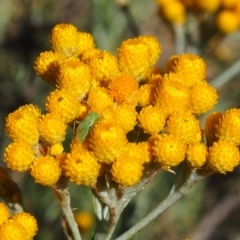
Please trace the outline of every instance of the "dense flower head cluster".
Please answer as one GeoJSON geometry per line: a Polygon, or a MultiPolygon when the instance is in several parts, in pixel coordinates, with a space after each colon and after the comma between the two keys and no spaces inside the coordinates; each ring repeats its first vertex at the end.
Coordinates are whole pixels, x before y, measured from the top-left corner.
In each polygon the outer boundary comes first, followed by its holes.
{"type": "Polygon", "coordinates": [[[156,164],[162,169],[169,170],[173,167],[178,165],[186,159],[190,166],[194,168],[202,168],[207,167],[222,173],[232,170],[239,162],[239,155],[237,147],[240,143],[239,131],[235,130],[240,126],[239,110],[235,109],[230,110],[225,113],[213,114],[207,119],[204,130],[201,129],[197,116],[204,113],[213,108],[217,102],[218,96],[216,90],[206,82],[206,65],[202,58],[194,54],[175,55],[169,58],[165,72],[154,65],[161,53],[161,46],[155,37],[147,36],[141,36],[123,41],[119,47],[116,55],[96,48],[91,35],[80,32],[71,24],[60,24],[53,28],[50,39],[52,47],[50,51],[40,54],[36,60],[34,67],[37,73],[42,79],[55,87],[46,99],[46,112],[42,114],[38,108],[31,104],[21,107],[7,117],[6,122],[6,132],[13,141],[5,150],[4,159],[10,169],[21,171],[29,171],[37,183],[48,186],[54,185],[62,175],[79,185],[95,186],[99,176],[107,173],[119,186],[130,186],[139,182],[144,173],[145,165],[156,164]],[[67,127],[72,128],[74,132],[69,152],[64,151],[64,147],[67,127]],[[231,152],[228,158],[227,151],[231,152]]]}
{"type": "Polygon", "coordinates": [[[22,239],[31,240],[35,236],[38,229],[37,222],[35,218],[30,214],[25,212],[20,212],[15,214],[11,216],[7,206],[3,203],[0,202],[0,234],[1,240],[9,240],[22,239]]]}
{"type": "Polygon", "coordinates": [[[202,0],[156,0],[156,1],[160,8],[160,12],[163,17],[168,21],[174,24],[184,24],[186,20],[187,16],[187,12],[190,11],[197,15],[204,13],[217,13],[215,17],[215,21],[218,28],[222,33],[227,34],[234,32],[240,28],[240,2],[237,0],[208,0],[210,1],[202,0]]]}

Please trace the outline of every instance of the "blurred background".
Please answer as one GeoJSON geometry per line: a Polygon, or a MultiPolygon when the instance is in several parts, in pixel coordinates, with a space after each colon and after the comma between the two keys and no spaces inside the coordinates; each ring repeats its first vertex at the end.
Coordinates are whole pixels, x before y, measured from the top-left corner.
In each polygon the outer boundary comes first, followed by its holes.
{"type": "MultiPolygon", "coordinates": [[[[73,23],[79,30],[89,32],[94,35],[96,47],[116,53],[118,47],[123,40],[145,34],[156,36],[162,47],[163,52],[156,66],[164,70],[167,59],[173,54],[186,52],[199,54],[205,61],[208,67],[207,80],[216,87],[219,94],[219,102],[213,111],[223,111],[231,107],[240,107],[240,32],[237,28],[229,34],[224,33],[219,30],[215,23],[217,13],[222,11],[223,6],[219,5],[214,11],[192,11],[190,6],[185,3],[190,1],[182,1],[185,5],[185,22],[178,23],[169,21],[160,9],[163,1],[145,0],[67,0],[63,1],[33,0],[0,0],[0,157],[0,166],[5,166],[3,159],[4,148],[11,142],[4,132],[5,117],[20,106],[29,103],[34,103],[44,110],[45,99],[51,89],[49,85],[36,76],[33,67],[36,57],[43,51],[50,50],[49,37],[50,31],[57,23],[73,23]]],[[[172,206],[140,232],[134,239],[144,240],[159,239],[163,240],[174,239],[206,240],[210,239],[227,240],[240,240],[240,204],[238,200],[240,185],[240,167],[226,175],[215,174],[200,183],[191,190],[189,194],[172,206]]],[[[34,183],[33,179],[26,173],[9,172],[22,191],[25,209],[37,218],[39,230],[35,240],[65,240],[61,225],[61,211],[51,189],[34,183]]],[[[121,220],[116,231],[116,237],[144,216],[165,197],[177,176],[170,173],[160,172],[156,178],[141,192],[134,199],[123,213],[121,220]]],[[[80,227],[83,234],[83,239],[90,239],[91,231],[94,224],[94,217],[90,190],[85,187],[80,187],[70,184],[70,191],[74,213],[88,213],[79,217],[80,221],[90,223],[80,227]]],[[[202,125],[207,115],[201,118],[202,125]]]]}

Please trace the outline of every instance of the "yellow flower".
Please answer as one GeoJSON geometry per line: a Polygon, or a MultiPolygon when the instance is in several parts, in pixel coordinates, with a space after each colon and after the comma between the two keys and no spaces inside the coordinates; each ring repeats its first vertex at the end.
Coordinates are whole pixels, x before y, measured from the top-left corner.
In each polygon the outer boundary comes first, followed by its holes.
{"type": "Polygon", "coordinates": [[[141,127],[144,131],[145,132],[153,135],[159,133],[164,128],[165,124],[165,116],[163,112],[160,108],[155,106],[150,105],[142,109],[139,115],[140,128],[141,127]]]}
{"type": "Polygon", "coordinates": [[[46,115],[42,115],[42,117],[40,120],[39,125],[39,129],[41,137],[43,140],[49,143],[58,143],[64,141],[66,133],[67,126],[62,118],[57,115],[53,113],[47,113],[46,115]]]}
{"type": "Polygon", "coordinates": [[[138,103],[140,107],[145,107],[151,104],[153,104],[154,100],[154,96],[155,86],[154,84],[143,84],[145,85],[141,85],[140,88],[139,88],[137,93],[138,103]]]}
{"type": "Polygon", "coordinates": [[[16,214],[12,217],[13,221],[18,222],[24,228],[25,228],[27,234],[26,234],[24,239],[29,240],[34,239],[32,238],[36,235],[37,229],[38,231],[37,223],[36,219],[31,215],[29,213],[23,212],[21,212],[16,214]]]}
{"type": "Polygon", "coordinates": [[[209,115],[205,121],[204,130],[205,135],[207,140],[208,145],[212,145],[212,143],[217,141],[218,139],[216,134],[217,132],[217,128],[221,119],[222,115],[222,113],[218,112],[214,112],[209,115]]]}
{"type": "Polygon", "coordinates": [[[183,3],[177,0],[171,0],[170,2],[168,1],[162,5],[160,9],[162,14],[163,15],[165,19],[174,24],[182,24],[185,22],[186,18],[186,11],[184,6],[183,3]]]}
{"type": "Polygon", "coordinates": [[[13,170],[14,170],[22,172],[28,170],[30,167],[35,158],[35,154],[34,152],[29,145],[25,142],[18,141],[10,144],[9,144],[5,150],[4,157],[4,161],[6,162],[7,166],[13,170]]]}
{"type": "Polygon", "coordinates": [[[100,113],[106,108],[113,105],[114,103],[112,99],[108,94],[106,88],[100,87],[95,87],[91,89],[88,95],[87,102],[92,112],[96,112],[100,113]]]}
{"type": "Polygon", "coordinates": [[[202,0],[197,0],[196,3],[197,6],[202,10],[208,12],[212,12],[217,10],[219,6],[221,1],[219,0],[208,0],[210,1],[202,0]]]}
{"type": "Polygon", "coordinates": [[[0,202],[0,217],[1,215],[0,220],[0,226],[9,219],[10,215],[10,213],[8,209],[8,208],[4,203],[0,202]]]}
{"type": "Polygon", "coordinates": [[[98,164],[97,160],[92,152],[90,152],[87,150],[80,147],[81,148],[74,148],[74,150],[72,150],[70,154],[67,154],[67,159],[65,159],[63,167],[64,173],[65,175],[69,177],[70,181],[74,182],[78,185],[84,184],[82,185],[90,186],[94,185],[96,181],[99,174],[100,165],[98,164]]]}
{"type": "Polygon", "coordinates": [[[99,58],[97,57],[101,56],[102,52],[100,49],[96,48],[91,48],[84,50],[81,56],[81,60],[85,63],[88,64],[90,60],[96,57],[99,58]]]}
{"type": "Polygon", "coordinates": [[[161,47],[156,37],[144,35],[140,36],[139,35],[138,39],[148,44],[151,54],[150,61],[150,66],[153,66],[155,64],[159,57],[162,52],[161,47]]]}
{"type": "Polygon", "coordinates": [[[221,117],[221,118],[217,127],[216,135],[219,139],[226,140],[230,141],[237,145],[239,145],[240,143],[240,109],[230,109],[223,113],[221,117]]]}
{"type": "Polygon", "coordinates": [[[167,117],[168,116],[173,113],[175,112],[182,111],[186,111],[189,109],[190,105],[190,90],[184,85],[179,82],[173,81],[161,81],[156,88],[155,97],[155,105],[163,110],[167,117]]]}
{"type": "Polygon", "coordinates": [[[74,54],[75,55],[79,55],[83,53],[85,51],[89,49],[95,48],[94,47],[94,39],[92,35],[88,33],[84,32],[80,32],[82,31],[78,32],[78,39],[79,43],[78,48],[78,53],[74,54]]]}
{"type": "Polygon", "coordinates": [[[45,81],[49,83],[54,86],[55,86],[58,69],[58,60],[63,58],[64,57],[60,54],[52,51],[41,52],[40,54],[35,61],[34,66],[34,68],[38,76],[42,78],[45,81]]]}
{"type": "Polygon", "coordinates": [[[132,131],[135,125],[136,125],[137,113],[135,109],[129,104],[120,104],[122,105],[118,105],[115,109],[114,107],[115,114],[116,112],[116,117],[114,121],[120,126],[122,127],[122,128],[126,133],[132,131]]]}
{"type": "Polygon", "coordinates": [[[216,22],[217,26],[221,32],[225,34],[229,34],[235,31],[240,27],[240,23],[239,14],[233,11],[229,10],[223,10],[219,12],[216,18],[216,22]]]}
{"type": "Polygon", "coordinates": [[[86,233],[84,232],[86,232],[92,228],[94,223],[94,219],[93,215],[88,212],[82,211],[79,212],[74,214],[74,218],[80,230],[80,232],[86,233]]]}
{"type": "Polygon", "coordinates": [[[147,77],[149,71],[151,66],[151,48],[150,50],[149,46],[150,45],[138,38],[132,38],[134,39],[129,39],[122,42],[121,46],[118,49],[118,55],[119,67],[122,72],[131,74],[139,81],[147,77]]]}
{"type": "Polygon", "coordinates": [[[179,165],[184,159],[185,157],[186,147],[182,141],[177,137],[170,135],[162,135],[161,138],[156,141],[154,146],[153,147],[153,154],[156,160],[156,161],[160,163],[163,169],[168,169],[171,167],[179,165]]]}
{"type": "Polygon", "coordinates": [[[194,168],[199,168],[203,166],[206,162],[207,161],[208,151],[206,145],[202,143],[194,143],[189,145],[188,145],[186,153],[186,158],[190,165],[194,168]]]}
{"type": "Polygon", "coordinates": [[[136,125],[137,113],[135,109],[129,104],[123,104],[115,106],[106,108],[101,114],[101,121],[105,121],[110,123],[119,125],[126,133],[130,132],[134,127],[136,125]]]}
{"type": "Polygon", "coordinates": [[[61,172],[61,170],[58,161],[54,159],[54,157],[47,155],[46,156],[42,156],[36,159],[33,163],[31,167],[31,174],[34,178],[36,183],[39,183],[46,186],[51,186],[55,184],[58,180],[60,176],[61,172]]]}
{"type": "Polygon", "coordinates": [[[5,130],[7,134],[12,140],[19,141],[24,141],[28,143],[29,145],[34,146],[38,143],[39,137],[38,124],[38,120],[40,116],[40,111],[37,106],[30,104],[28,105],[24,105],[8,115],[6,119],[5,130]]]}
{"type": "Polygon", "coordinates": [[[158,84],[161,80],[162,82],[163,76],[164,74],[162,70],[157,67],[152,67],[149,72],[148,78],[145,80],[147,80],[147,84],[158,84]]]}
{"type": "Polygon", "coordinates": [[[185,85],[189,87],[191,87],[195,84],[205,79],[206,75],[206,65],[203,59],[198,56],[194,54],[190,54],[187,53],[180,55],[174,55],[170,57],[167,63],[166,72],[170,74],[166,76],[163,77],[168,79],[170,80],[177,81],[178,81],[185,85]]]}
{"type": "Polygon", "coordinates": [[[205,81],[203,81],[196,84],[192,87],[190,91],[191,105],[191,110],[193,113],[194,114],[202,114],[213,108],[216,103],[218,98],[217,91],[205,81]]]}
{"type": "Polygon", "coordinates": [[[171,114],[167,122],[166,129],[166,133],[169,134],[173,135],[177,137],[183,141],[183,143],[187,145],[191,143],[200,142],[202,138],[201,130],[199,122],[190,112],[179,112],[171,114]]]}
{"type": "Polygon", "coordinates": [[[212,146],[209,149],[209,153],[208,162],[210,167],[217,172],[225,174],[227,172],[232,172],[234,168],[238,165],[240,160],[239,151],[237,147],[231,142],[224,140],[219,140],[218,142],[214,142],[212,146]]]}
{"type": "Polygon", "coordinates": [[[47,97],[45,106],[47,110],[51,113],[53,113],[60,116],[67,124],[71,122],[79,116],[80,110],[80,104],[76,97],[73,95],[69,93],[64,89],[58,90],[57,88],[55,91],[51,92],[49,96],[47,97]]]}
{"type": "Polygon", "coordinates": [[[129,102],[129,103],[138,101],[134,99],[136,99],[137,98],[136,93],[138,89],[138,83],[136,79],[131,75],[127,74],[122,74],[117,77],[111,82],[110,83],[108,87],[109,87],[109,94],[114,100],[115,101],[120,104],[125,102],[129,102]]]}
{"type": "Polygon", "coordinates": [[[58,24],[52,29],[51,33],[50,40],[52,46],[52,50],[61,54],[65,56],[77,56],[81,54],[83,50],[93,47],[94,45],[93,37],[89,34],[88,33],[78,32],[76,27],[71,24],[58,24]]]}
{"type": "Polygon", "coordinates": [[[18,239],[25,240],[26,238],[27,233],[25,229],[21,224],[16,221],[12,220],[14,219],[10,219],[0,226],[0,234],[1,240],[14,240],[18,239]]]}
{"type": "Polygon", "coordinates": [[[49,154],[53,156],[56,156],[62,153],[64,149],[62,144],[60,143],[56,143],[52,145],[51,145],[48,151],[48,155],[49,154]]]}
{"type": "Polygon", "coordinates": [[[124,156],[122,157],[120,156],[114,161],[110,170],[114,181],[118,183],[119,185],[124,186],[131,186],[137,183],[141,180],[143,169],[142,163],[136,160],[132,157],[126,158],[124,156]]]}
{"type": "Polygon", "coordinates": [[[221,0],[221,4],[223,8],[232,8],[236,6],[236,4],[240,1],[236,0],[221,0]]]}
{"type": "Polygon", "coordinates": [[[146,153],[144,149],[143,149],[141,144],[138,144],[134,142],[131,142],[127,143],[122,152],[119,158],[134,159],[136,160],[134,161],[139,161],[142,165],[145,161],[146,153]]]}
{"type": "Polygon", "coordinates": [[[77,100],[82,100],[86,95],[90,89],[92,85],[92,76],[90,67],[85,64],[79,60],[77,59],[71,59],[71,60],[64,62],[60,64],[59,71],[57,77],[57,87],[60,89],[64,88],[65,89],[70,93],[74,95],[79,99],[77,100]]]}
{"type": "Polygon", "coordinates": [[[127,143],[126,133],[124,131],[121,127],[112,123],[104,122],[99,122],[99,123],[95,125],[95,126],[91,132],[90,142],[91,144],[91,148],[94,152],[99,161],[101,162],[110,164],[111,163],[121,154],[124,148],[127,143]]]}
{"type": "Polygon", "coordinates": [[[139,142],[138,144],[141,149],[142,147],[142,150],[144,151],[143,160],[144,158],[144,163],[150,163],[152,161],[153,157],[153,152],[152,143],[151,145],[150,141],[146,141],[144,142],[139,142]]]}
{"type": "Polygon", "coordinates": [[[118,74],[119,74],[119,70],[118,66],[117,59],[112,53],[106,51],[102,51],[97,54],[93,55],[93,57],[88,59],[88,65],[90,66],[93,77],[95,79],[99,82],[105,84],[107,84],[112,80],[110,79],[118,74]]]}

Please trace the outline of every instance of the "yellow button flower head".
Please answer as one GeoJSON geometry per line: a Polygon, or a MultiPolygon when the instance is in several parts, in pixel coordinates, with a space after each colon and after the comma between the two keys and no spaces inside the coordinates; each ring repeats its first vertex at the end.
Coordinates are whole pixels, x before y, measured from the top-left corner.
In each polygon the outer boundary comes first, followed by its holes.
{"type": "Polygon", "coordinates": [[[42,78],[45,81],[49,83],[54,86],[55,86],[58,69],[58,63],[57,65],[58,60],[63,58],[64,57],[60,54],[52,51],[41,52],[40,54],[35,61],[34,66],[34,68],[38,76],[42,78]]]}
{"type": "Polygon", "coordinates": [[[209,115],[205,121],[204,130],[205,135],[207,140],[208,145],[212,145],[212,143],[218,140],[216,133],[217,133],[217,128],[221,119],[222,115],[222,113],[218,112],[214,112],[209,115]]]}
{"type": "Polygon", "coordinates": [[[110,123],[119,125],[123,130],[127,133],[132,130],[136,124],[137,114],[136,110],[129,104],[123,104],[115,106],[106,108],[101,114],[101,121],[105,121],[110,123]]]}
{"type": "Polygon", "coordinates": [[[240,2],[237,0],[221,0],[221,4],[223,8],[231,8],[235,6],[236,6],[237,2],[240,2]]]}
{"type": "Polygon", "coordinates": [[[79,213],[74,214],[74,218],[78,226],[78,229],[79,227],[81,233],[85,233],[86,232],[92,228],[94,224],[94,218],[92,214],[88,212],[82,211],[78,212],[79,213]]]}
{"type": "Polygon", "coordinates": [[[26,234],[24,239],[29,240],[34,239],[32,238],[36,235],[37,229],[38,231],[37,223],[36,219],[30,214],[25,212],[21,212],[16,214],[12,217],[13,221],[18,222],[24,228],[25,228],[27,234],[26,234]]]}
{"type": "Polygon", "coordinates": [[[216,103],[217,103],[218,95],[216,89],[215,89],[206,82],[204,81],[203,81],[196,84],[192,87],[190,91],[191,105],[191,112],[192,110],[193,114],[198,114],[196,115],[202,114],[213,108],[216,103]]]}
{"type": "Polygon", "coordinates": [[[36,145],[39,139],[38,122],[38,120],[40,116],[40,111],[37,106],[30,104],[21,107],[16,110],[8,115],[6,119],[5,130],[7,134],[12,140],[19,141],[24,141],[28,143],[29,145],[34,146],[36,145]]]}
{"type": "Polygon", "coordinates": [[[190,87],[206,78],[206,65],[203,59],[198,56],[194,54],[190,54],[186,53],[185,54],[179,55],[174,55],[170,57],[167,63],[166,72],[171,73],[177,73],[169,76],[167,77],[171,80],[178,81],[185,85],[189,87],[190,87]]]}
{"type": "Polygon", "coordinates": [[[87,102],[92,112],[96,112],[100,113],[106,108],[113,105],[114,104],[113,100],[108,94],[106,89],[102,87],[95,87],[91,89],[88,95],[88,97],[87,102]]]}
{"type": "Polygon", "coordinates": [[[155,106],[150,105],[142,109],[139,115],[139,118],[140,126],[144,131],[145,132],[153,135],[159,133],[164,128],[165,124],[165,116],[163,112],[160,108],[155,106]]]}
{"type": "Polygon", "coordinates": [[[239,145],[240,143],[240,109],[230,109],[223,113],[223,114],[221,118],[217,127],[216,135],[219,139],[226,140],[230,141],[237,145],[239,145]]]}
{"type": "Polygon", "coordinates": [[[186,18],[186,12],[184,4],[180,1],[176,0],[170,0],[172,1],[168,1],[162,5],[160,9],[162,14],[163,15],[165,19],[174,24],[182,24],[185,22],[186,18]]]}
{"type": "Polygon", "coordinates": [[[217,10],[220,5],[220,2],[222,1],[218,0],[211,0],[207,1],[203,0],[197,0],[196,3],[197,6],[202,10],[208,12],[213,12],[217,10]]]}
{"type": "Polygon", "coordinates": [[[10,212],[9,212],[8,208],[4,203],[0,202],[0,217],[1,215],[0,220],[0,227],[1,225],[2,224],[8,220],[10,216],[10,212]]]}
{"type": "Polygon", "coordinates": [[[74,148],[74,151],[67,155],[67,159],[65,161],[63,168],[65,175],[69,177],[70,181],[74,182],[78,185],[82,184],[87,186],[91,186],[95,184],[96,180],[99,175],[99,172],[100,166],[97,161],[93,153],[81,148],[74,148]]]}
{"type": "Polygon", "coordinates": [[[238,165],[240,160],[239,151],[235,144],[231,142],[224,140],[219,140],[218,142],[214,142],[212,146],[209,149],[209,155],[208,160],[209,166],[219,173],[223,173],[224,174],[227,172],[232,172],[234,168],[238,165]]]}
{"type": "Polygon", "coordinates": [[[25,228],[20,224],[16,221],[12,220],[14,219],[10,219],[0,226],[0,234],[1,240],[9,240],[24,239],[29,240],[25,238],[27,234],[25,228]]]}
{"type": "Polygon", "coordinates": [[[62,144],[60,143],[56,143],[52,145],[51,145],[48,151],[48,154],[54,156],[56,156],[62,153],[64,149],[62,144]]]}
{"type": "Polygon", "coordinates": [[[92,85],[92,78],[91,71],[90,67],[85,64],[79,60],[77,59],[72,59],[72,60],[65,62],[64,63],[60,65],[59,72],[57,76],[57,86],[59,89],[63,88],[65,89],[78,98],[78,100],[82,100],[86,95],[90,89],[92,85]]]}
{"type": "Polygon", "coordinates": [[[78,56],[81,52],[81,46],[80,37],[76,27],[71,24],[58,24],[52,29],[51,33],[50,40],[52,46],[52,50],[61,54],[65,56],[78,56]]]}
{"type": "Polygon", "coordinates": [[[150,49],[151,54],[150,61],[150,66],[153,66],[155,64],[159,57],[162,52],[161,49],[161,47],[156,37],[144,35],[140,36],[137,38],[146,43],[147,43],[150,49]]]}
{"type": "Polygon", "coordinates": [[[146,84],[142,85],[139,89],[137,93],[138,103],[140,107],[145,107],[153,103],[154,101],[154,97],[155,85],[153,84],[146,84]]]}
{"type": "Polygon", "coordinates": [[[239,28],[240,24],[239,16],[238,13],[235,12],[230,10],[223,10],[219,12],[216,18],[216,23],[218,28],[221,32],[225,34],[229,34],[235,31],[239,28]]]}
{"type": "Polygon", "coordinates": [[[149,84],[158,84],[161,80],[162,82],[163,76],[164,74],[162,70],[157,67],[152,67],[150,70],[148,78],[146,80],[148,81],[145,81],[149,84]]]}
{"type": "Polygon", "coordinates": [[[9,144],[5,150],[4,157],[4,161],[6,162],[7,166],[13,170],[22,172],[28,170],[30,167],[35,158],[35,154],[34,152],[29,145],[25,142],[18,141],[10,144],[9,144]]]}
{"type": "Polygon", "coordinates": [[[67,126],[62,118],[57,115],[52,113],[48,113],[48,114],[42,116],[39,123],[39,129],[41,136],[42,140],[43,140],[49,143],[56,143],[64,141],[66,133],[67,126]]]}
{"type": "Polygon", "coordinates": [[[46,186],[51,186],[55,184],[59,178],[61,173],[61,170],[58,161],[54,159],[55,158],[49,155],[45,155],[47,156],[42,156],[36,159],[31,167],[31,174],[34,178],[36,183],[39,183],[46,186]]]}
{"type": "Polygon", "coordinates": [[[202,138],[201,130],[199,122],[190,112],[179,112],[171,114],[167,122],[166,129],[166,133],[169,134],[173,135],[177,137],[183,141],[183,143],[187,145],[191,143],[200,142],[202,138]]]}
{"type": "Polygon", "coordinates": [[[100,49],[96,48],[90,48],[88,49],[87,49],[83,51],[80,59],[85,63],[88,64],[90,60],[94,58],[95,57],[101,56],[102,52],[100,49]]]}
{"type": "Polygon", "coordinates": [[[80,104],[76,97],[64,89],[59,90],[57,88],[55,91],[51,92],[49,96],[47,97],[45,106],[46,106],[47,111],[48,111],[55,114],[60,116],[65,122],[67,124],[71,122],[76,118],[77,118],[80,112],[80,104]]]}
{"type": "Polygon", "coordinates": [[[185,157],[186,147],[182,141],[179,138],[172,135],[164,135],[164,136],[155,142],[155,146],[153,146],[153,155],[154,155],[157,162],[159,162],[164,169],[168,169],[171,167],[176,166],[181,163],[184,159],[185,157]]]}
{"type": "Polygon", "coordinates": [[[142,164],[138,161],[134,160],[136,159],[131,157],[127,158],[119,156],[115,161],[114,161],[110,170],[113,177],[113,180],[122,186],[131,186],[137,183],[141,180],[142,172],[143,172],[143,168],[142,164]]]}
{"type": "Polygon", "coordinates": [[[148,44],[138,38],[132,38],[134,39],[129,39],[122,42],[121,46],[118,49],[118,53],[119,67],[121,71],[127,73],[131,74],[139,81],[147,77],[149,71],[151,66],[151,51],[148,44]]]}
{"type": "Polygon", "coordinates": [[[78,34],[78,39],[79,43],[78,48],[78,52],[76,52],[75,56],[78,55],[82,54],[85,51],[89,49],[95,48],[94,47],[94,39],[92,35],[88,33],[79,31],[78,34]]]}
{"type": "Polygon", "coordinates": [[[142,149],[144,151],[143,160],[144,158],[144,163],[150,163],[152,161],[153,157],[153,152],[152,143],[151,145],[150,141],[145,141],[147,142],[139,142],[138,144],[142,149]]]}
{"type": "Polygon", "coordinates": [[[123,104],[119,105],[114,109],[116,114],[115,122],[120,126],[122,127],[122,128],[126,133],[132,130],[136,124],[137,114],[136,110],[129,104],[123,104]]]}
{"type": "Polygon", "coordinates": [[[104,84],[108,84],[111,80],[112,77],[116,76],[119,72],[118,63],[117,64],[117,59],[112,53],[105,51],[103,51],[98,54],[95,54],[92,58],[88,59],[88,64],[90,67],[92,72],[93,78],[97,80],[99,82],[104,84]]]}
{"type": "Polygon", "coordinates": [[[203,166],[206,162],[207,161],[208,151],[206,145],[202,143],[194,143],[189,145],[188,145],[186,153],[186,158],[190,165],[194,168],[199,168],[203,166]]]}
{"type": "Polygon", "coordinates": [[[115,125],[112,123],[105,122],[101,122],[97,124],[96,124],[91,133],[91,137],[90,140],[91,144],[91,148],[94,152],[99,161],[105,163],[111,163],[120,155],[124,148],[127,143],[126,133],[124,131],[119,125],[115,125]]]}
{"type": "Polygon", "coordinates": [[[163,111],[166,115],[167,116],[175,112],[188,110],[190,106],[190,90],[184,85],[178,82],[174,81],[161,81],[156,88],[155,97],[155,105],[162,109],[163,111]]]}
{"type": "Polygon", "coordinates": [[[128,142],[130,143],[127,143],[122,152],[120,156],[120,158],[133,159],[135,159],[135,161],[139,161],[142,165],[145,161],[145,153],[146,155],[144,148],[143,150],[142,145],[132,142],[128,142]]]}
{"type": "Polygon", "coordinates": [[[116,102],[120,104],[126,102],[136,102],[137,100],[136,91],[137,93],[138,87],[138,83],[137,81],[132,75],[128,74],[121,74],[112,81],[109,85],[109,94],[116,102]]]}

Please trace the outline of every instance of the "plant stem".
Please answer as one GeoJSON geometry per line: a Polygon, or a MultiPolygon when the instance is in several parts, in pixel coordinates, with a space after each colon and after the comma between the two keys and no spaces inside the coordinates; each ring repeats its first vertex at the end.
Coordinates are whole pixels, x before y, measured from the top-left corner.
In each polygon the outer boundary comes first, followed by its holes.
{"type": "Polygon", "coordinates": [[[189,172],[186,179],[185,177],[183,182],[182,183],[183,177],[184,176],[180,174],[180,181],[177,182],[172,188],[168,196],[155,208],[146,216],[131,228],[115,240],[126,240],[131,238],[150,222],[153,220],[161,213],[178,200],[183,196],[187,194],[190,189],[198,182],[208,175],[206,174],[200,174],[195,170],[191,170],[190,174],[189,172]]]}
{"type": "MultiPolygon", "coordinates": [[[[78,227],[74,219],[74,218],[70,204],[70,195],[68,191],[68,180],[65,178],[63,178],[59,180],[57,184],[53,187],[52,188],[59,203],[61,207],[63,213],[64,219],[65,222],[66,220],[66,225],[70,228],[73,240],[82,240],[81,237],[78,227]]],[[[72,239],[68,236],[67,235],[68,239],[72,239]]]]}
{"type": "Polygon", "coordinates": [[[210,82],[210,83],[213,87],[218,89],[228,82],[234,77],[238,74],[240,73],[240,59],[239,59],[226,70],[210,82]]]}

